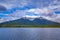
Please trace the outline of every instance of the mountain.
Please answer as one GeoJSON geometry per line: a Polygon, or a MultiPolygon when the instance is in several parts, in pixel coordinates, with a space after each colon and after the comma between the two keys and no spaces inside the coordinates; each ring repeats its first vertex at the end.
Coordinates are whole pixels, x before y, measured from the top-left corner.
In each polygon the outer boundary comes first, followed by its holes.
{"type": "Polygon", "coordinates": [[[14,26],[19,25],[60,25],[59,23],[47,20],[43,18],[36,18],[33,20],[32,21],[26,18],[22,18],[17,20],[5,22],[0,24],[0,26],[10,26],[8,25],[12,26],[16,25],[14,26]]]}

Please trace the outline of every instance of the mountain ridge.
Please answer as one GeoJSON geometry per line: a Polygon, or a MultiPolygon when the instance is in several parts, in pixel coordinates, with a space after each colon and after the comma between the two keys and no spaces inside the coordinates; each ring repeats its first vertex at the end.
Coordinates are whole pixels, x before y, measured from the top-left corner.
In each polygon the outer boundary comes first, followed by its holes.
{"type": "Polygon", "coordinates": [[[29,25],[27,24],[31,25],[30,24],[32,25],[34,24],[43,25],[48,25],[59,24],[59,23],[48,20],[47,20],[43,18],[39,19],[41,18],[36,18],[33,20],[32,21],[26,18],[22,18],[15,20],[6,22],[0,23],[1,24],[15,24],[13,23],[18,24],[22,24],[20,25],[24,24],[29,25]]]}

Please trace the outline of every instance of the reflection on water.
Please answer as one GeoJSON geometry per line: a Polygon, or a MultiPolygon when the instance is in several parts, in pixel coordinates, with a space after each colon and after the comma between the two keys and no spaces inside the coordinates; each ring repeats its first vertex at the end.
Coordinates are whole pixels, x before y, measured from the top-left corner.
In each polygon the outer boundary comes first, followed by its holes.
{"type": "Polygon", "coordinates": [[[60,28],[0,28],[0,40],[60,40],[60,28]]]}

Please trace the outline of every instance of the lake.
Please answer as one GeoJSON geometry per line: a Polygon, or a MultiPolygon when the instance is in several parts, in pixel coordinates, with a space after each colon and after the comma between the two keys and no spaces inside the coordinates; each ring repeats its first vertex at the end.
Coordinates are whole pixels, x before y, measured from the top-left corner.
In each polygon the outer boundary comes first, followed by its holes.
{"type": "Polygon", "coordinates": [[[0,40],[60,40],[60,28],[0,28],[0,40]]]}

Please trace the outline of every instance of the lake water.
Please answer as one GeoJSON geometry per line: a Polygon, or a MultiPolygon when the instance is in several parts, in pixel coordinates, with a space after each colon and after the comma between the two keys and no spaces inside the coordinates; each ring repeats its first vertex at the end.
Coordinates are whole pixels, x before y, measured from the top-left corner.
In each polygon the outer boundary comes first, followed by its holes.
{"type": "Polygon", "coordinates": [[[0,40],[60,40],[60,28],[0,28],[0,40]]]}

